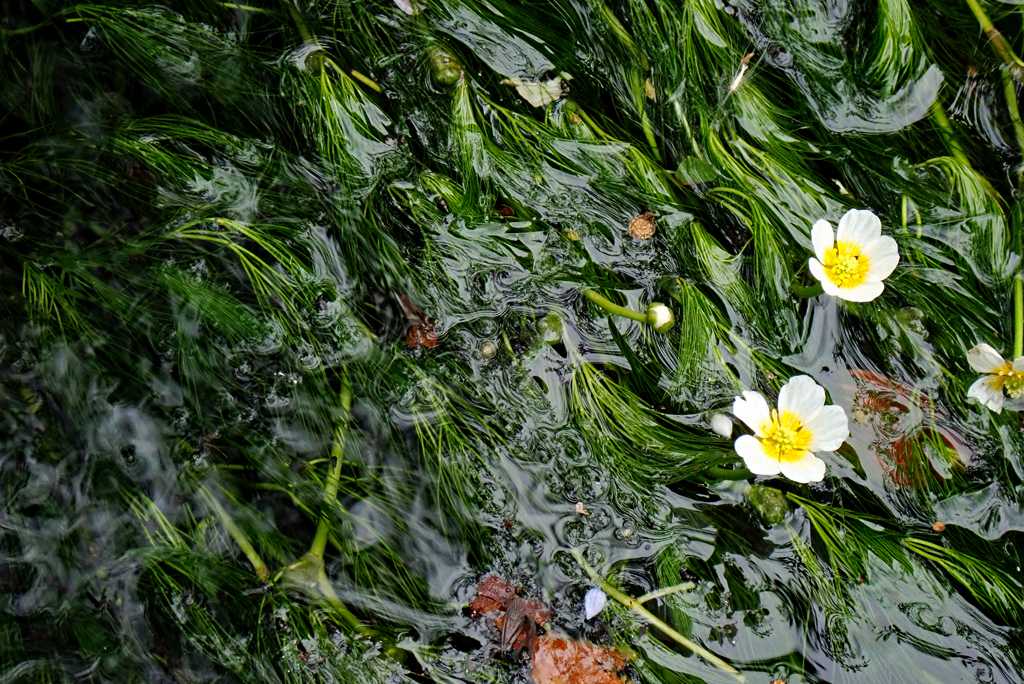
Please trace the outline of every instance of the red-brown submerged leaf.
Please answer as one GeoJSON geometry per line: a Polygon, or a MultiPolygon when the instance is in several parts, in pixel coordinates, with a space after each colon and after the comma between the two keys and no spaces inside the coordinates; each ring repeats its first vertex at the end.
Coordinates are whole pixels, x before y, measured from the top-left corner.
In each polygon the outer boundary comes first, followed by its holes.
{"type": "Polygon", "coordinates": [[[861,369],[849,369],[857,385],[854,400],[854,420],[872,426],[878,439],[873,445],[873,453],[882,467],[885,477],[894,485],[901,488],[925,487],[941,482],[943,478],[932,466],[924,452],[924,442],[929,439],[939,439],[955,457],[956,464],[961,466],[970,460],[970,451],[965,441],[949,424],[948,412],[925,394],[877,372],[861,369]]]}
{"type": "Polygon", "coordinates": [[[532,678],[536,684],[622,684],[625,680],[616,672],[626,666],[626,659],[616,651],[584,642],[571,641],[561,637],[550,635],[544,635],[538,639],[532,662],[532,678]]]}
{"type": "Polygon", "coordinates": [[[510,600],[515,596],[516,590],[513,585],[496,575],[490,575],[478,584],[478,593],[470,605],[471,610],[478,615],[493,611],[506,609],[510,600]]]}

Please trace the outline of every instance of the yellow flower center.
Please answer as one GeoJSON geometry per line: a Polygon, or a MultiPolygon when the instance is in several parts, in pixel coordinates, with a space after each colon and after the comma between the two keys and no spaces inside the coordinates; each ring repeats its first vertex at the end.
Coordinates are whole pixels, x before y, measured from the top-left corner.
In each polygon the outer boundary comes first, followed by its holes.
{"type": "Polygon", "coordinates": [[[1009,397],[1015,399],[1020,398],[1024,391],[1024,373],[1013,371],[1011,365],[1011,369],[999,371],[999,375],[1005,378],[1003,387],[1009,397]]]}
{"type": "Polygon", "coordinates": [[[825,255],[823,264],[827,275],[831,281],[841,288],[852,288],[865,282],[866,274],[869,269],[869,261],[866,256],[860,253],[860,245],[852,243],[837,242],[835,247],[828,250],[825,255]]]}
{"type": "Polygon", "coordinates": [[[807,451],[812,439],[812,433],[807,429],[803,427],[798,417],[785,410],[780,417],[777,410],[772,410],[770,421],[761,426],[765,435],[761,441],[766,453],[771,457],[783,462],[798,461],[807,451]]]}

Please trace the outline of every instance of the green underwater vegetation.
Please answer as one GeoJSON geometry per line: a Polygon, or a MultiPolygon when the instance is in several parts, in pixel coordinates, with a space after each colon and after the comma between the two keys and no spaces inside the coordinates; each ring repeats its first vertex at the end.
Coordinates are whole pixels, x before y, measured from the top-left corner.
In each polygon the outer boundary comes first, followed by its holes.
{"type": "Polygon", "coordinates": [[[645,684],[744,682],[1019,682],[1024,671],[1024,421],[1013,361],[1024,355],[1024,129],[1018,103],[1024,84],[1024,16],[1013,2],[969,0],[323,0],[267,2],[6,0],[0,36],[0,682],[530,682],[553,684],[494,615],[471,607],[489,576],[513,586],[501,607],[536,631],[526,605],[550,610],[539,633],[616,649],[626,664],[609,677],[645,684]],[[816,452],[826,472],[806,483],[751,472],[733,441],[755,431],[732,413],[742,392],[756,392],[772,408],[795,377],[808,375],[849,423],[841,447],[816,452]],[[851,209],[871,211],[900,256],[880,295],[861,302],[823,292],[817,268],[854,268],[852,252],[818,253],[811,226],[839,222],[851,209]],[[609,603],[591,612],[595,586],[609,603]]]}

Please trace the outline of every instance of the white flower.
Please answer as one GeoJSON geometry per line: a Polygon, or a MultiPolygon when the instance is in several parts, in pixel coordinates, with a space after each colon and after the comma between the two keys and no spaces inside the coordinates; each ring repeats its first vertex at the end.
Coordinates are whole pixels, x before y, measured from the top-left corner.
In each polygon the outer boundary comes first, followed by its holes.
{"type": "Polygon", "coordinates": [[[1004,359],[994,348],[987,344],[979,344],[967,352],[968,362],[974,370],[984,374],[969,389],[967,395],[997,413],[1001,412],[1004,402],[1004,390],[1012,399],[1019,399],[1024,392],[1024,357],[1018,357],[1012,363],[1004,359]]]}
{"type": "Polygon", "coordinates": [[[735,448],[749,470],[757,475],[774,475],[779,473],[792,480],[803,483],[821,481],[825,476],[826,464],[812,452],[819,451],[832,451],[838,448],[849,435],[848,420],[844,409],[839,406],[825,406],[825,390],[807,375],[795,376],[781,388],[778,399],[778,410],[770,410],[765,398],[757,392],[745,391],[734,400],[733,413],[754,431],[754,435],[743,435],[735,441],[735,448]]]}
{"type": "Polygon", "coordinates": [[[828,221],[820,220],[813,225],[811,236],[816,257],[809,260],[810,271],[821,283],[825,293],[853,302],[864,302],[873,300],[883,292],[884,288],[882,281],[891,274],[899,262],[898,246],[893,238],[881,235],[881,223],[878,217],[870,211],[853,209],[847,212],[840,220],[837,233],[833,234],[832,226],[828,221]]]}
{"type": "Polygon", "coordinates": [[[588,590],[584,598],[585,608],[585,619],[588,620],[599,614],[603,609],[607,602],[607,595],[600,589],[595,587],[588,590]]]}

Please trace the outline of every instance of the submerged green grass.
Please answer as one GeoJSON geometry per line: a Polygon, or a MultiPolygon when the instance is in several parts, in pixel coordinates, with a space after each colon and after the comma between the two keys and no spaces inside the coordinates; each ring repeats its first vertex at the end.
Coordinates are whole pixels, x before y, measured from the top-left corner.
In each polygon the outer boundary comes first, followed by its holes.
{"type": "Polygon", "coordinates": [[[644,683],[746,681],[963,681],[1017,681],[1024,662],[1019,510],[1024,472],[1019,414],[969,405],[966,351],[981,341],[1020,356],[1022,235],[1021,17],[1011,6],[953,2],[801,3],[631,1],[226,3],[201,1],[166,4],[11,4],[0,28],[0,288],[0,491],[0,681],[512,682],[527,677],[521,657],[493,653],[497,630],[465,609],[478,580],[492,570],[554,608],[556,631],[635,651],[627,676],[644,683]],[[772,396],[796,374],[811,374],[851,416],[852,438],[831,457],[824,483],[757,482],[711,421],[745,388],[772,396]],[[871,208],[900,247],[901,263],[878,300],[856,305],[815,293],[807,264],[812,223],[871,208]],[[642,596],[643,607],[612,606],[589,623],[581,615],[590,572],[621,601],[642,596]],[[676,321],[667,334],[609,312],[600,300],[642,314],[653,301],[669,304],[676,321]],[[630,239],[629,220],[647,211],[657,215],[653,240],[630,239]]]}

